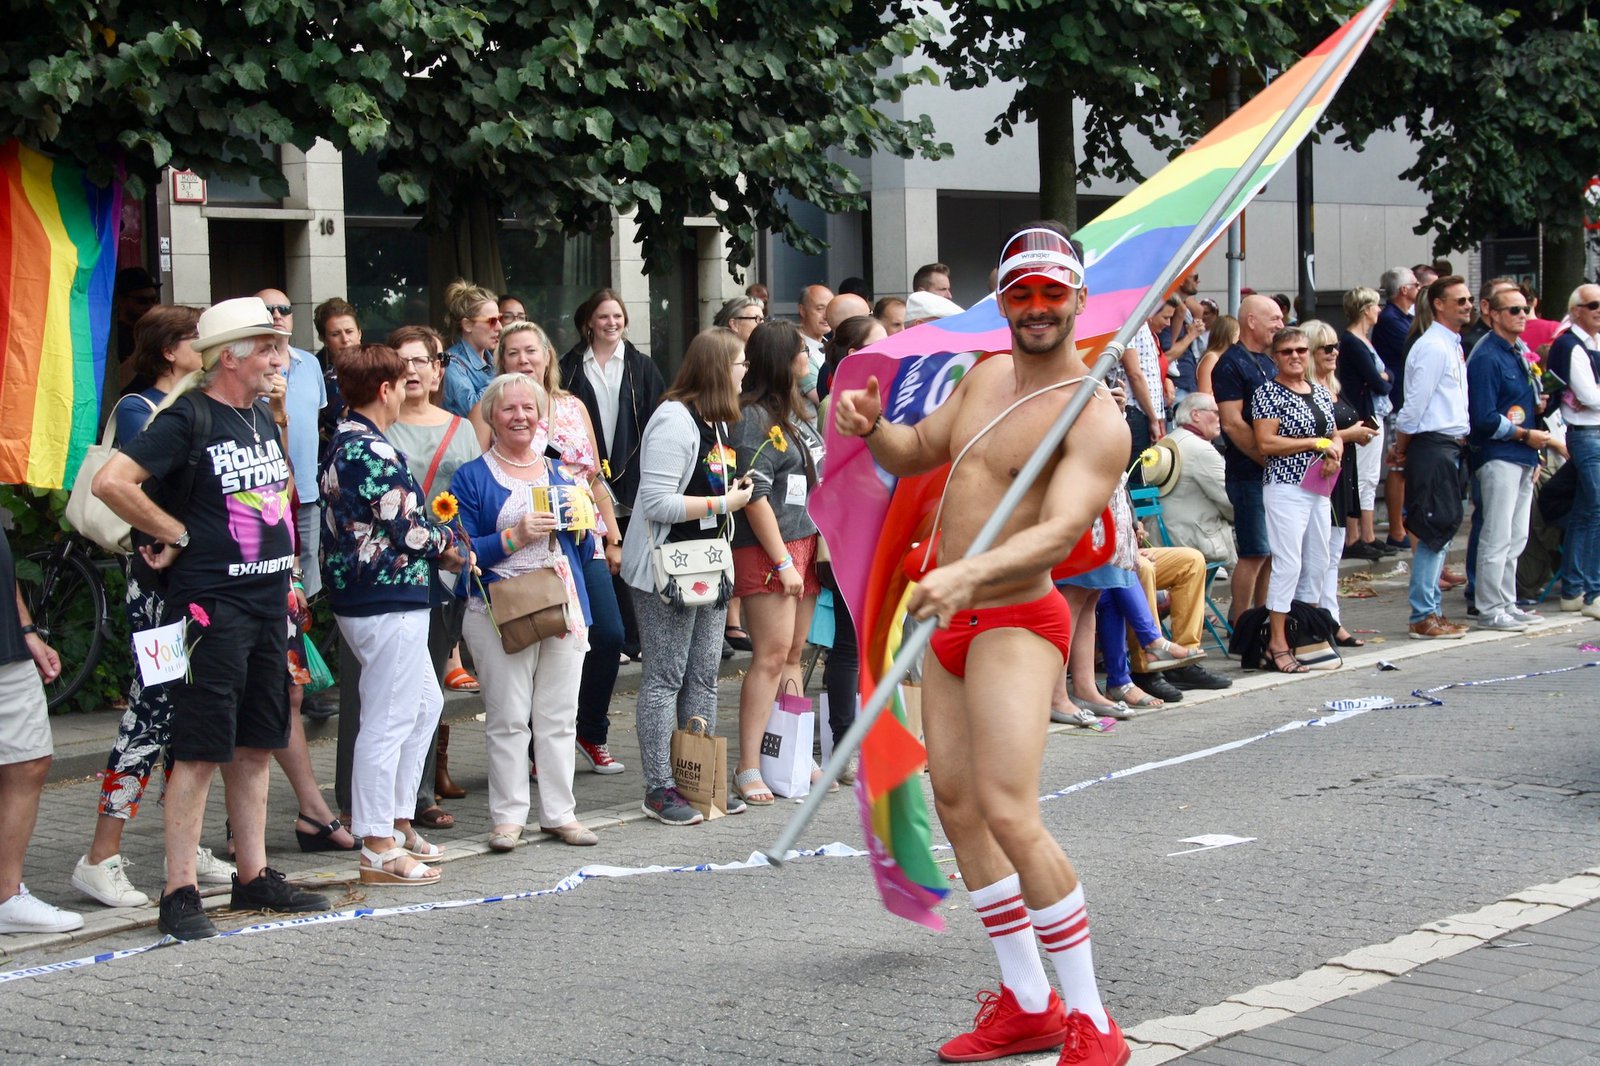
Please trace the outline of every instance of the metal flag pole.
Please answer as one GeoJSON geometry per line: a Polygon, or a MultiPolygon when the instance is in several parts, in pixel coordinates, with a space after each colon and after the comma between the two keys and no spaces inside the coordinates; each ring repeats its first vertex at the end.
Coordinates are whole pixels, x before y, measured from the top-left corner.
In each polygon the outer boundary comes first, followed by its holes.
{"type": "MultiPolygon", "coordinates": [[[[1134,335],[1165,297],[1166,288],[1207,244],[1209,235],[1235,198],[1256,179],[1258,169],[1323,86],[1381,18],[1393,0],[1373,0],[1352,21],[1352,29],[1334,49],[1317,77],[1301,88],[1187,236],[1114,337],[1100,353],[1089,376],[1069,400],[1012,483],[963,556],[968,559],[991,548],[1014,511],[1065,438],[1098,386],[1121,356],[1134,335]]],[[[935,618],[919,620],[906,631],[900,652],[845,736],[835,745],[829,762],[800,807],[765,854],[770,863],[781,865],[819,808],[828,787],[837,780],[892,697],[896,687],[921,660],[938,622],[935,618]]]]}

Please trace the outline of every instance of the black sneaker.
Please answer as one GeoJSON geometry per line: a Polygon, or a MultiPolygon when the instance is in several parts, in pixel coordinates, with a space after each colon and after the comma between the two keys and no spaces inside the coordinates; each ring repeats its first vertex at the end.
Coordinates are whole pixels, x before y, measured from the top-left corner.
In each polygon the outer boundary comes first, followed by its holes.
{"type": "Polygon", "coordinates": [[[197,886],[183,886],[162,897],[159,903],[158,931],[181,941],[191,941],[218,936],[217,928],[205,914],[197,886]]]}
{"type": "Polygon", "coordinates": [[[267,867],[251,882],[243,883],[234,875],[230,906],[234,909],[292,913],[326,911],[331,907],[325,896],[296,887],[289,883],[283,873],[267,867]]]}
{"type": "Polygon", "coordinates": [[[1231,679],[1207,670],[1197,663],[1166,671],[1160,676],[1181,690],[1198,689],[1228,689],[1233,684],[1231,679]]]}

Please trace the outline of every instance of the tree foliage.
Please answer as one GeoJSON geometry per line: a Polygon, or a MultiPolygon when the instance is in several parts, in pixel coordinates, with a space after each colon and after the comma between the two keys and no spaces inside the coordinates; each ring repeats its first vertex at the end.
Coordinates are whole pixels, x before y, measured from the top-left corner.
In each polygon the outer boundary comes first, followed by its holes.
{"type": "Polygon", "coordinates": [[[803,6],[759,0],[518,0],[465,4],[447,0],[245,0],[241,3],[43,0],[32,18],[12,20],[0,57],[0,135],[74,156],[103,183],[123,169],[137,188],[171,164],[219,178],[258,177],[270,193],[285,193],[283,178],[261,145],[292,144],[305,150],[320,136],[341,149],[381,153],[382,183],[410,205],[426,204],[429,224],[443,229],[463,203],[487,201],[534,223],[581,231],[606,222],[612,209],[636,211],[648,260],[665,262],[684,216],[713,216],[728,230],[731,261],[748,264],[758,229],[773,229],[804,250],[818,242],[792,222],[783,194],[836,212],[864,206],[857,180],[837,157],[883,151],[936,158],[949,149],[935,141],[929,119],[894,120],[880,110],[911,86],[933,80],[930,69],[903,64],[937,27],[902,0],[824,0],[803,6]]]}

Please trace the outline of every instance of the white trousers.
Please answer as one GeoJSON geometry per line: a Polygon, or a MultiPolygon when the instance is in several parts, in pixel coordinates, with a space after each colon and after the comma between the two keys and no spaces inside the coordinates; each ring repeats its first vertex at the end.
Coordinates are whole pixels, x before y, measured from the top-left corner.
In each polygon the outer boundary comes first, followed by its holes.
{"type": "Polygon", "coordinates": [[[1356,445],[1356,479],[1359,510],[1364,511],[1374,511],[1377,485],[1382,476],[1384,437],[1380,434],[1365,445],[1356,445]]]}
{"type": "Polygon", "coordinates": [[[574,785],[577,701],[585,651],[573,636],[551,637],[508,656],[485,611],[467,610],[462,633],[472,653],[485,705],[490,818],[494,825],[526,825],[531,808],[527,753],[531,734],[537,767],[541,827],[558,827],[575,821],[574,785]]]}
{"type": "Polygon", "coordinates": [[[397,818],[409,820],[415,812],[421,770],[442,710],[442,694],[428,652],[429,610],[422,609],[370,616],[335,616],[344,640],[360,664],[360,731],[352,753],[352,832],[357,838],[391,836],[397,818]]]}
{"type": "Polygon", "coordinates": [[[1325,579],[1331,515],[1329,499],[1293,485],[1268,483],[1262,488],[1272,565],[1266,603],[1270,611],[1286,613],[1297,596],[1309,602],[1320,602],[1325,579]]]}
{"type": "Polygon", "coordinates": [[[1336,622],[1342,623],[1338,594],[1339,570],[1345,545],[1345,528],[1328,524],[1327,564],[1320,577],[1306,569],[1296,592],[1297,599],[1320,606],[1329,611],[1336,622]]]}
{"type": "Polygon", "coordinates": [[[1481,618],[1507,611],[1516,603],[1516,567],[1528,539],[1530,511],[1534,493],[1535,467],[1502,460],[1488,460],[1476,472],[1479,486],[1483,523],[1479,539],[1474,595],[1481,618]]]}

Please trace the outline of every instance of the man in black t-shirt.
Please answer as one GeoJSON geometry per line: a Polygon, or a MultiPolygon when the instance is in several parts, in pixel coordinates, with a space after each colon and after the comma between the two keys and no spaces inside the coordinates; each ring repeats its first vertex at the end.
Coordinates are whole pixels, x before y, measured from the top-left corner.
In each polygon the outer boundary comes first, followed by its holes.
{"type": "Polygon", "coordinates": [[[51,681],[60,673],[59,658],[36,631],[16,583],[12,554],[5,532],[0,529],[0,933],[71,931],[84,925],[80,915],[55,907],[31,895],[21,880],[24,856],[35,825],[41,794],[54,749],[42,680],[51,681]]]}
{"type": "Polygon", "coordinates": [[[198,383],[181,382],[141,435],[124,446],[94,479],[93,490],[113,510],[157,543],[139,548],[147,563],[167,576],[167,623],[184,622],[189,672],[169,684],[173,706],[170,747],[173,764],[164,803],[168,879],[160,902],[160,929],[182,941],[216,934],[201,907],[194,866],[213,769],[222,768],[237,856],[233,907],[292,912],[327,909],[324,897],[296,888],[266,865],[264,833],[270,752],[286,747],[289,735],[286,618],[294,556],[287,455],[270,411],[258,401],[278,382],[286,359],[267,308],[259,296],[222,301],[202,314],[198,327],[202,369],[198,383]]]}
{"type": "Polygon", "coordinates": [[[1284,325],[1283,313],[1274,300],[1254,293],[1243,298],[1239,307],[1240,339],[1220,357],[1212,375],[1213,391],[1229,446],[1225,453],[1225,490],[1234,510],[1234,528],[1239,556],[1233,571],[1229,624],[1247,609],[1265,603],[1270,571],[1270,555],[1263,498],[1263,459],[1256,445],[1250,414],[1253,390],[1277,374],[1269,354],[1271,337],[1284,325]]]}

